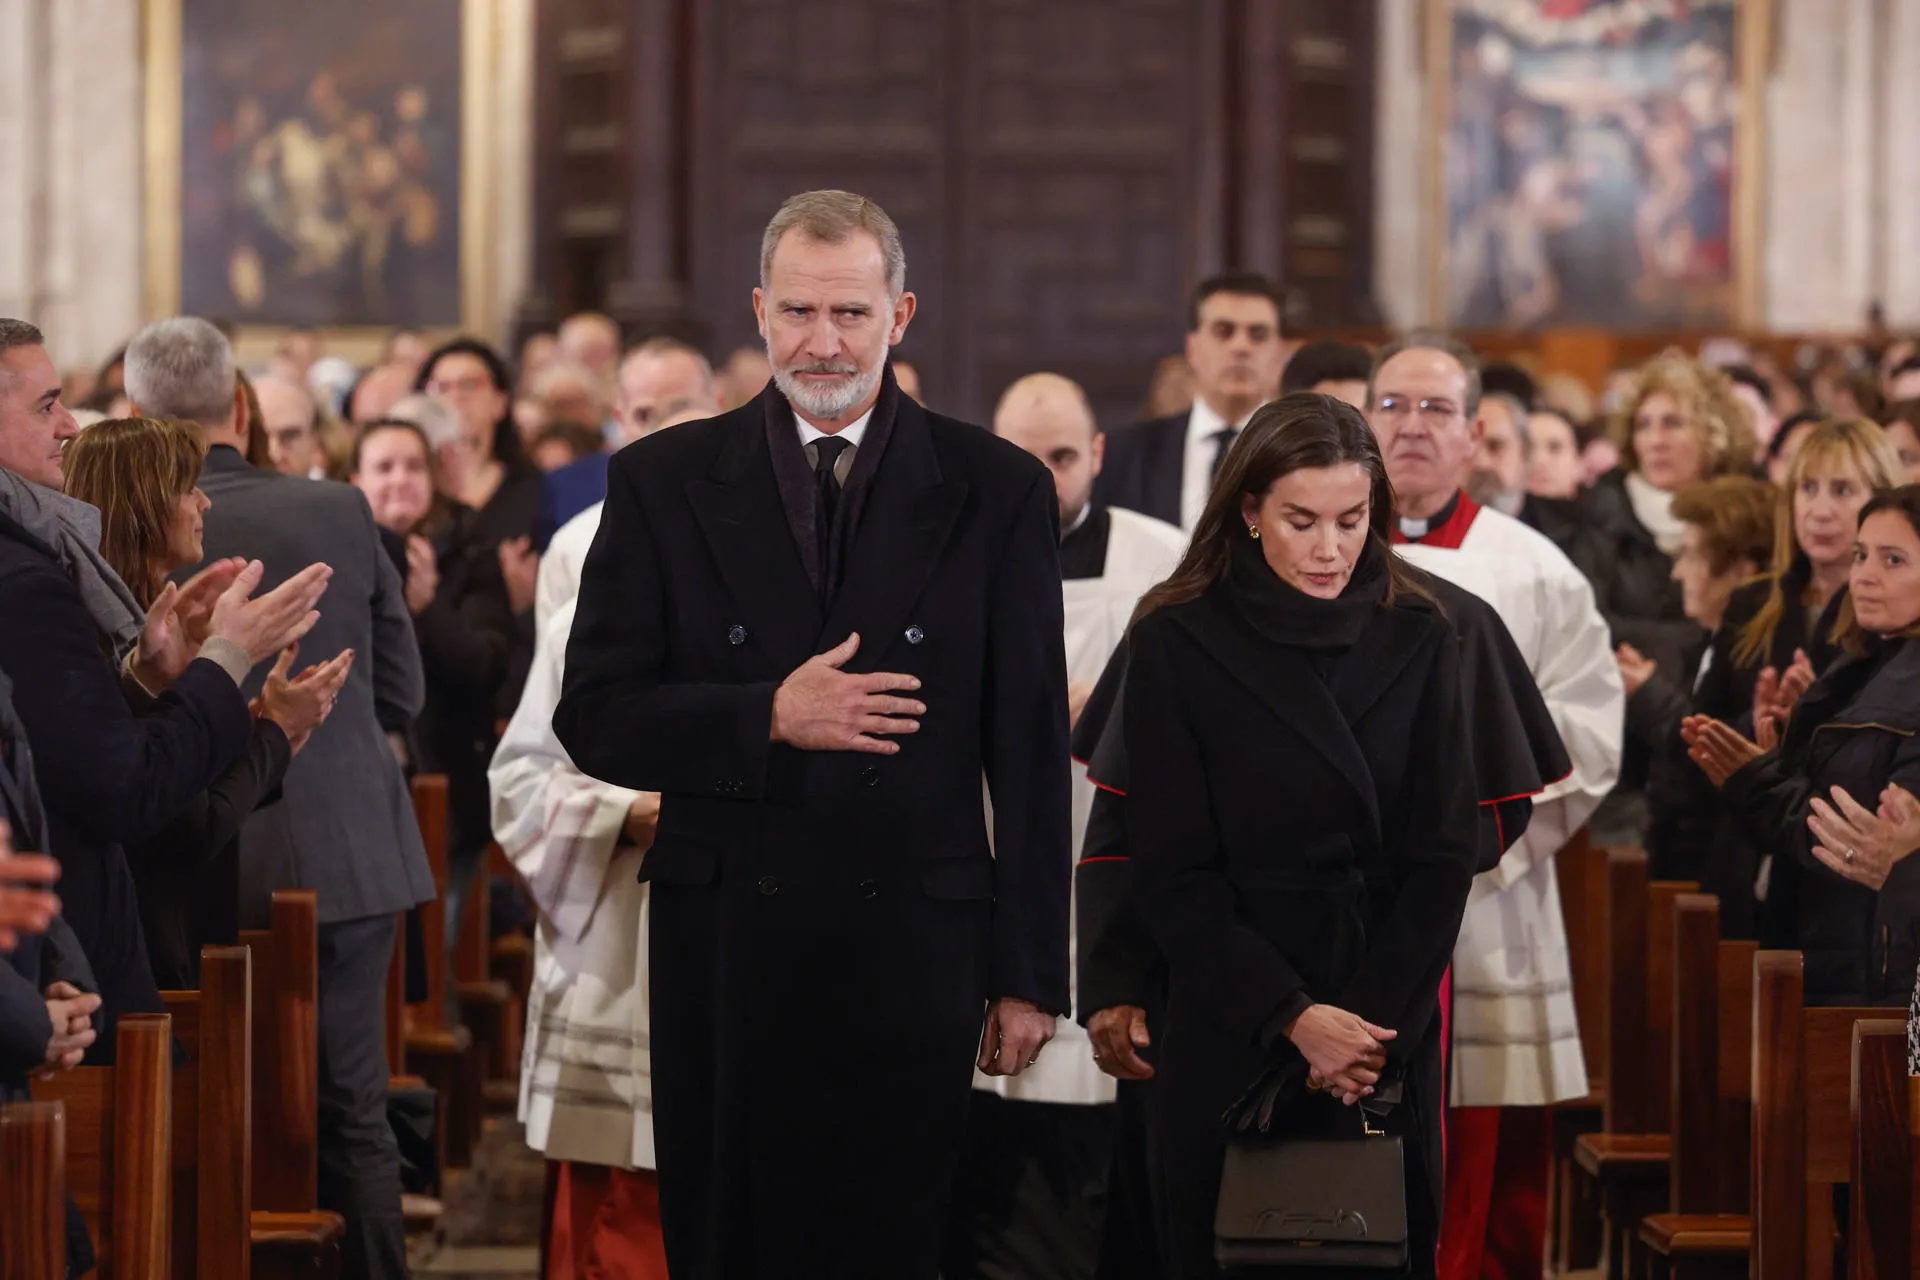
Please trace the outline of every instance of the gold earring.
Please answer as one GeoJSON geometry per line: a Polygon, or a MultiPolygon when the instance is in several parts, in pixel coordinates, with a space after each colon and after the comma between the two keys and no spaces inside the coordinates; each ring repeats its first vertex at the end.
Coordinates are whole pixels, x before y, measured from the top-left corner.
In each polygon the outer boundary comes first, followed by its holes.
{"type": "Polygon", "coordinates": [[[1260,532],[1258,526],[1253,524],[1248,524],[1248,532],[1251,539],[1258,540],[1260,537],[1260,532]]]}

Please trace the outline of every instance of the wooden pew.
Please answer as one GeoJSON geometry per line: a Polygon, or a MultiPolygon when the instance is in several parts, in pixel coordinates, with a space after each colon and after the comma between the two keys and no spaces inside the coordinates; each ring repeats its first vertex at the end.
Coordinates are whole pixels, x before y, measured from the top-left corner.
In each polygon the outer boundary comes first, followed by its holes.
{"type": "Polygon", "coordinates": [[[0,1276],[12,1280],[65,1280],[67,1272],[65,1106],[58,1102],[16,1102],[0,1108],[0,1168],[6,1171],[6,1193],[0,1196],[0,1276]]]}
{"type": "Polygon", "coordinates": [[[493,977],[490,929],[492,912],[492,878],[495,862],[506,861],[497,846],[491,845],[464,899],[455,944],[454,989],[462,1023],[469,1029],[483,1067],[483,1096],[486,1112],[511,1111],[517,1106],[520,1048],[524,1024],[524,1008],[506,982],[493,977]]]}
{"type": "Polygon", "coordinates": [[[467,1028],[447,1023],[446,907],[449,815],[447,781],[442,775],[418,775],[412,785],[416,816],[435,884],[436,898],[419,908],[428,992],[425,1000],[409,1006],[406,1039],[406,1062],[440,1097],[439,1130],[445,1135],[443,1169],[469,1168],[483,1121],[483,1068],[467,1028]]]}
{"type": "Polygon", "coordinates": [[[1574,1147],[1575,1164],[1595,1192],[1602,1221],[1604,1266],[1609,1280],[1623,1280],[1640,1219],[1659,1210],[1668,1199],[1673,1019],[1674,918],[1677,899],[1698,889],[1692,882],[1651,882],[1642,894],[1632,892],[1645,870],[1645,855],[1638,851],[1614,851],[1609,866],[1609,955],[1610,965],[1607,1094],[1604,1132],[1580,1136],[1574,1147]]]}
{"type": "Polygon", "coordinates": [[[249,1221],[253,1272],[258,1277],[336,1275],[345,1220],[318,1206],[318,942],[317,897],[312,890],[274,892],[268,930],[242,932],[240,941],[251,953],[254,1210],[249,1221]]]}
{"type": "Polygon", "coordinates": [[[1607,849],[1593,845],[1585,827],[1556,854],[1556,869],[1569,952],[1571,984],[1589,1087],[1588,1096],[1551,1107],[1552,1153],[1549,1168],[1549,1255],[1567,1270],[1574,1255],[1589,1263],[1598,1255],[1597,1212],[1578,1217],[1588,1229],[1583,1235],[1577,1234],[1574,1185],[1573,1145],[1581,1134],[1596,1131],[1603,1122],[1605,1099],[1607,950],[1606,945],[1607,849]]]}
{"type": "Polygon", "coordinates": [[[172,1107],[174,1120],[172,1272],[175,1277],[203,1277],[212,1280],[246,1280],[251,1271],[253,1186],[252,965],[248,947],[204,947],[199,991],[162,992],[187,1062],[174,1076],[172,1107]]]}
{"type": "Polygon", "coordinates": [[[1744,1226],[1730,1230],[1720,1214],[1744,1214],[1748,1201],[1747,1170],[1751,1104],[1751,987],[1756,944],[1750,941],[1719,941],[1718,899],[1705,895],[1685,895],[1676,904],[1671,1173],[1668,1211],[1646,1217],[1639,1225],[1632,1274],[1679,1280],[1737,1280],[1747,1274],[1747,1247],[1744,1226]]]}
{"type": "Polygon", "coordinates": [[[1848,1280],[1910,1280],[1920,1259],[1912,1252],[1916,1208],[1911,1141],[1911,1095],[1916,1078],[1908,1076],[1907,1026],[1904,1018],[1855,1022],[1852,1036],[1850,1106],[1852,1145],[1849,1205],[1848,1280]]]}
{"type": "MultiPolygon", "coordinates": [[[[48,1142],[58,1129],[64,1128],[64,1171],[67,1185],[85,1220],[99,1260],[99,1273],[120,1280],[168,1280],[171,1201],[168,1169],[172,1159],[172,1022],[166,1015],[123,1015],[117,1025],[113,1067],[82,1067],[32,1084],[35,1102],[60,1107],[63,1124],[53,1126],[42,1112],[33,1118],[34,1144],[48,1142]]],[[[28,1200],[36,1216],[50,1212],[44,1200],[53,1190],[42,1181],[28,1200]]],[[[60,1253],[64,1264],[65,1206],[59,1201],[60,1253]]],[[[5,1199],[13,1196],[9,1163],[9,1190],[5,1199]]]]}

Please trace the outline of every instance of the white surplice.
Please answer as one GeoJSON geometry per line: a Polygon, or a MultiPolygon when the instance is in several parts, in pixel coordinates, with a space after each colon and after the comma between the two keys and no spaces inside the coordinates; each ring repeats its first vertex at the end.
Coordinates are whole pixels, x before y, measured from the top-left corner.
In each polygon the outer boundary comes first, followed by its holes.
{"type": "Polygon", "coordinates": [[[535,973],[528,1001],[519,1108],[528,1144],[550,1158],[628,1169],[654,1168],[647,981],[647,887],[637,880],[643,851],[619,841],[635,793],[588,777],[576,769],[551,728],[579,584],[579,568],[602,515],[597,504],[561,528],[541,563],[538,581],[536,650],[524,694],[489,767],[494,836],[528,884],[537,909],[535,973]]]}
{"type": "MultiPolygon", "coordinates": [[[[1121,508],[1109,508],[1110,528],[1104,573],[1100,577],[1063,581],[1067,680],[1090,687],[1097,681],[1121,639],[1140,596],[1172,574],[1187,546],[1187,535],[1170,524],[1121,508]]],[[[1014,1100],[1087,1105],[1113,1102],[1115,1081],[1097,1068],[1086,1031],[1070,1016],[1058,1020],[1055,1037],[1034,1066],[1017,1077],[989,1077],[976,1072],[974,1087],[1014,1100]]],[[[1073,764],[1072,849],[1077,860],[1083,844],[1095,789],[1082,763],[1073,764]]],[[[1069,937],[1077,972],[1077,929],[1069,937]]]]}
{"type": "Polygon", "coordinates": [[[1395,547],[1406,560],[1478,595],[1492,605],[1513,635],[1563,740],[1573,771],[1535,797],[1528,832],[1506,851],[1499,865],[1474,881],[1453,960],[1452,1104],[1456,1106],[1539,1106],[1584,1096],[1588,1088],[1572,993],[1568,947],[1554,864],[1555,855],[1587,820],[1618,779],[1623,742],[1624,692],[1608,633],[1588,582],[1553,543],[1531,528],[1494,510],[1474,510],[1462,497],[1463,511],[1425,542],[1395,547]]]}

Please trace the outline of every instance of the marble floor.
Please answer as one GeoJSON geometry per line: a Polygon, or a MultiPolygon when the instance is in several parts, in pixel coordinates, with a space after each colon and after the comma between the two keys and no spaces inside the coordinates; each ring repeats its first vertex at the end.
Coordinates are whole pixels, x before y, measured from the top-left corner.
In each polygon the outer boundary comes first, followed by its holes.
{"type": "Polygon", "coordinates": [[[449,1175],[444,1198],[446,1211],[437,1232],[411,1241],[409,1252],[413,1275],[437,1280],[539,1280],[538,1243],[545,1164],[523,1141],[521,1126],[509,1117],[491,1118],[471,1169],[449,1175]]]}

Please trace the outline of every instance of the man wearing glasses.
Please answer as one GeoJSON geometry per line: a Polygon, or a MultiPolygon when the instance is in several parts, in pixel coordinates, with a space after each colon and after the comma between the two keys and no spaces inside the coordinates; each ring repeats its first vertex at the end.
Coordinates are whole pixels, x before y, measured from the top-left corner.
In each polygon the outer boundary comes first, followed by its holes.
{"type": "Polygon", "coordinates": [[[1495,608],[1522,653],[1574,767],[1533,799],[1531,822],[1494,868],[1476,878],[1453,956],[1447,1181],[1438,1273],[1445,1280],[1476,1280],[1484,1274],[1537,1274],[1544,1247],[1550,1130],[1545,1107],[1586,1093],[1587,1083],[1571,992],[1569,956],[1554,870],[1554,855],[1580,828],[1618,778],[1625,697],[1588,581],[1548,539],[1507,515],[1480,507],[1463,491],[1479,447],[1481,388],[1477,360],[1467,348],[1445,335],[1418,332],[1381,350],[1368,389],[1368,416],[1384,454],[1397,505],[1396,549],[1407,561],[1479,596],[1495,608]]]}

